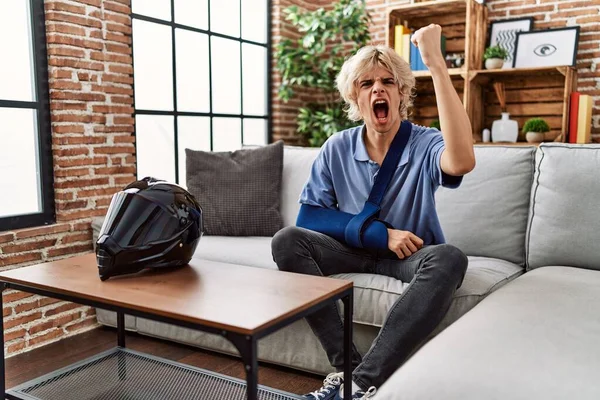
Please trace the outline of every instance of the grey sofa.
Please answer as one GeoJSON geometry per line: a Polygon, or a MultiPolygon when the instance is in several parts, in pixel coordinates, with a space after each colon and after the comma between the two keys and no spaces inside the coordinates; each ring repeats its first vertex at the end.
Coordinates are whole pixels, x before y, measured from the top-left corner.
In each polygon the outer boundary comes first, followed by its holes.
{"type": "MultiPolygon", "coordinates": [[[[594,245],[600,242],[600,178],[592,178],[600,168],[600,146],[587,145],[543,144],[538,148],[531,146],[476,146],[477,165],[458,190],[440,188],[436,194],[437,208],[448,242],[462,249],[469,257],[468,271],[446,317],[424,344],[380,389],[377,399],[430,399],[548,398],[558,394],[577,393],[588,398],[600,398],[600,385],[591,375],[600,369],[600,346],[594,346],[594,336],[600,338],[600,304],[593,302],[600,297],[600,290],[595,290],[595,281],[600,282],[600,256],[594,245]],[[579,383],[581,392],[569,392],[579,383]],[[557,384],[566,391],[556,391],[557,384]]],[[[355,286],[354,339],[359,350],[364,354],[377,334],[387,312],[408,284],[388,277],[366,274],[339,274],[340,278],[353,280],[355,286]]],[[[259,360],[323,374],[333,371],[323,350],[305,321],[300,321],[259,341],[259,360]]],[[[193,258],[244,265],[250,268],[276,268],[271,256],[269,237],[228,237],[204,236],[193,258]]],[[[285,226],[294,224],[299,206],[297,199],[318,149],[285,147],[281,210],[285,226]]],[[[220,337],[138,318],[126,317],[126,327],[140,333],[236,355],[234,347],[220,337]]],[[[113,313],[97,309],[99,323],[114,326],[117,320],[113,313]]],[[[96,235],[102,222],[101,217],[92,223],[96,235]]]]}

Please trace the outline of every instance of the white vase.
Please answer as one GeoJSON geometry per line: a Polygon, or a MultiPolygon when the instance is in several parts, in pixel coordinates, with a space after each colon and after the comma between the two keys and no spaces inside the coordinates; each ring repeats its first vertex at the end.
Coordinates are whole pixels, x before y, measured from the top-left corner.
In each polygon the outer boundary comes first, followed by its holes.
{"type": "Polygon", "coordinates": [[[500,58],[490,58],[486,60],[485,61],[485,68],[488,69],[497,69],[502,68],[504,64],[504,60],[500,58]]]}
{"type": "Polygon", "coordinates": [[[493,122],[492,127],[491,134],[493,142],[516,142],[518,138],[518,125],[517,121],[509,119],[509,113],[503,111],[501,119],[493,122]]]}

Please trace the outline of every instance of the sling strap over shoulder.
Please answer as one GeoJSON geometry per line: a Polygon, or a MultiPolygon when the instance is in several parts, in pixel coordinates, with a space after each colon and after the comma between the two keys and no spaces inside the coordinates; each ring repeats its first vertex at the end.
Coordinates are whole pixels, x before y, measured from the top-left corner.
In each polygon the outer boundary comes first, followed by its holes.
{"type": "Polygon", "coordinates": [[[362,248],[361,234],[367,223],[373,219],[377,218],[381,209],[380,204],[387,190],[405,147],[408,142],[412,129],[412,125],[409,121],[404,120],[393,140],[376,177],[368,199],[365,203],[362,211],[351,219],[347,225],[344,233],[346,242],[353,247],[362,248]]]}

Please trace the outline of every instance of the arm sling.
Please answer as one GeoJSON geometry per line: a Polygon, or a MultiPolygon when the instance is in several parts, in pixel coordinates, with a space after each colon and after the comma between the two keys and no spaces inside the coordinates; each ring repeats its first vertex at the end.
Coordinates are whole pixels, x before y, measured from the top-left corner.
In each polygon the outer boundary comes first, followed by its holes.
{"type": "Polygon", "coordinates": [[[399,161],[412,131],[412,124],[406,120],[401,123],[399,131],[394,138],[376,177],[368,199],[365,203],[361,212],[356,215],[326,208],[302,204],[298,217],[295,225],[323,233],[351,246],[359,248],[374,248],[387,249],[387,227],[392,228],[390,224],[377,219],[381,210],[380,204],[388,188],[399,161]]]}

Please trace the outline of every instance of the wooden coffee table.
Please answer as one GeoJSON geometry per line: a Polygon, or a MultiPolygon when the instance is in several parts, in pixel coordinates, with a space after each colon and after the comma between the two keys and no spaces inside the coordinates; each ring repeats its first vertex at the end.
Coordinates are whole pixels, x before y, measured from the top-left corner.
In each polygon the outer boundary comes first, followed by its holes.
{"type": "MultiPolygon", "coordinates": [[[[213,399],[225,400],[243,398],[252,399],[292,399],[298,396],[257,385],[257,340],[340,299],[344,302],[344,330],[345,376],[351,376],[351,352],[353,297],[353,284],[349,281],[194,259],[187,266],[177,269],[146,271],[135,275],[115,277],[103,282],[99,279],[95,254],[86,255],[0,272],[1,289],[15,289],[117,312],[117,345],[114,349],[6,391],[5,384],[4,345],[1,350],[0,391],[11,399],[125,399],[213,399]],[[126,314],[220,335],[229,340],[238,350],[245,366],[247,382],[125,349],[124,314],[126,314]],[[72,387],[72,397],[65,396],[66,387],[72,387]],[[218,390],[227,390],[226,395],[218,390]],[[205,380],[207,386],[200,386],[205,380]]],[[[343,398],[350,400],[349,390],[343,398]]],[[[4,331],[3,321],[0,327],[4,331]]]]}

